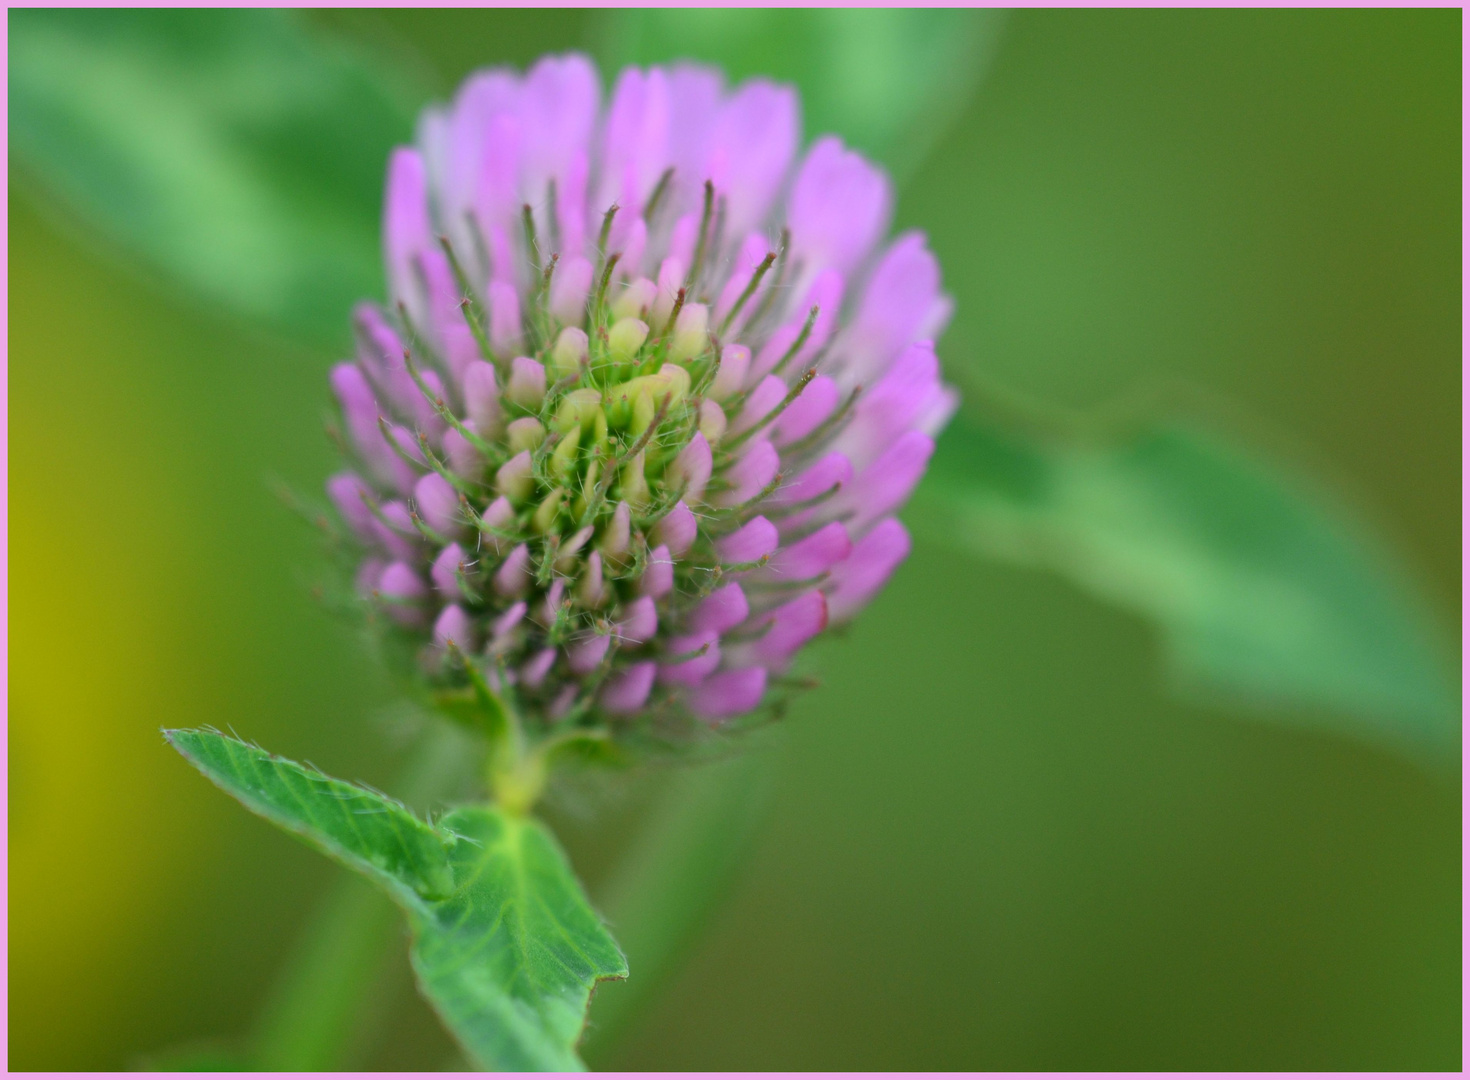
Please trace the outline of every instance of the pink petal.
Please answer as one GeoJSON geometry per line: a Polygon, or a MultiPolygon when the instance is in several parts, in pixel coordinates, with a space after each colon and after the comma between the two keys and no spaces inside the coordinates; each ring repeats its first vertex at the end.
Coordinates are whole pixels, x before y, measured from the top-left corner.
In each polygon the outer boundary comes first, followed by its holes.
{"type": "Polygon", "coordinates": [[[621,639],[632,644],[640,644],[651,640],[657,632],[658,620],[654,598],[645,596],[634,600],[627,604],[618,625],[618,631],[621,639]]]}
{"type": "Polygon", "coordinates": [[[776,375],[766,375],[746,397],[743,407],[730,422],[729,431],[730,435],[737,435],[749,429],[763,419],[785,399],[789,389],[786,381],[776,375]]]}
{"type": "Polygon", "coordinates": [[[530,552],[526,544],[521,544],[514,548],[494,576],[494,589],[500,595],[506,597],[520,597],[529,589],[532,583],[530,552]]]}
{"type": "Polygon", "coordinates": [[[897,519],[889,518],[874,526],[854,547],[851,555],[834,572],[828,587],[828,602],[829,616],[833,623],[846,621],[869,602],[910,551],[910,541],[907,532],[897,519]]]}
{"type": "Polygon", "coordinates": [[[891,198],[886,176],[856,153],[845,149],[841,141],[832,135],[819,139],[807,153],[793,185],[788,214],[795,252],[815,268],[830,266],[845,274],[856,267],[882,234],[887,223],[891,198]]]}
{"type": "Polygon", "coordinates": [[[401,147],[392,152],[389,159],[384,202],[383,233],[390,291],[395,300],[403,301],[417,323],[424,324],[426,311],[413,269],[413,258],[433,243],[433,232],[429,218],[426,171],[423,159],[417,150],[401,147]]]}
{"type": "Polygon", "coordinates": [[[863,535],[871,523],[895,510],[905,502],[923,475],[935,447],[934,440],[920,431],[905,432],[875,461],[859,474],[839,497],[834,512],[840,509],[854,511],[848,525],[855,535],[863,535]]]}
{"type": "Polygon", "coordinates": [[[682,556],[696,540],[698,527],[696,518],[685,502],[679,501],[653,528],[651,534],[654,543],[666,546],[673,556],[682,556]]]}
{"type": "Polygon", "coordinates": [[[706,720],[722,720],[750,711],[758,705],[765,691],[767,672],[761,666],[722,672],[707,679],[701,684],[687,692],[687,702],[692,713],[706,720]]]}
{"type": "Polygon", "coordinates": [[[441,550],[431,567],[430,576],[435,588],[444,596],[457,597],[462,595],[457,572],[467,559],[465,551],[456,543],[451,543],[441,550]]]}
{"type": "Polygon", "coordinates": [[[937,337],[949,310],[948,300],[940,294],[940,273],[937,261],[929,251],[923,234],[911,231],[898,238],[883,255],[868,280],[849,337],[846,372],[851,382],[868,382],[880,376],[905,347],[918,339],[937,337]]]}
{"type": "Polygon", "coordinates": [[[715,590],[705,597],[691,613],[688,619],[688,627],[693,632],[712,631],[720,635],[745,621],[749,613],[749,604],[739,583],[731,583],[715,590]]]}
{"type": "Polygon", "coordinates": [[[467,613],[457,603],[446,606],[433,624],[433,643],[440,648],[446,648],[451,641],[463,652],[469,652],[473,647],[472,637],[473,625],[467,613]]]}
{"type": "Polygon", "coordinates": [[[876,459],[904,432],[914,428],[927,416],[946,407],[948,392],[940,385],[938,361],[930,342],[920,342],[906,348],[886,374],[859,399],[853,410],[852,419],[833,442],[833,448],[845,451],[859,471],[876,459]]]}
{"type": "Polygon", "coordinates": [[[380,505],[378,514],[373,521],[373,528],[379,543],[389,553],[402,560],[413,560],[417,558],[421,545],[420,535],[415,527],[407,504],[394,500],[380,505]]]}
{"type": "Polygon", "coordinates": [[[833,413],[841,400],[841,392],[835,381],[824,374],[813,379],[773,424],[770,435],[777,446],[784,446],[806,437],[833,413]]]}
{"type": "Polygon", "coordinates": [[[664,471],[664,484],[675,491],[682,488],[685,500],[697,502],[701,499],[710,478],[713,462],[712,451],[703,433],[696,433],[664,471]]]}
{"type": "Polygon", "coordinates": [[[658,665],[652,661],[645,661],[631,665],[625,670],[610,677],[603,686],[599,700],[603,710],[616,715],[629,715],[637,712],[644,706],[652,689],[658,665]]]}
{"type": "Polygon", "coordinates": [[[414,489],[414,503],[419,514],[430,528],[447,536],[456,536],[464,531],[465,523],[461,515],[458,493],[446,479],[437,473],[428,473],[419,479],[414,489]]]}
{"type": "Polygon", "coordinates": [[[520,672],[520,679],[524,684],[533,688],[538,687],[544,680],[556,660],[557,652],[555,648],[545,648],[537,653],[524,663],[520,672]]]}
{"type": "Polygon", "coordinates": [[[658,599],[672,591],[674,582],[674,562],[667,547],[660,545],[651,552],[648,564],[639,582],[638,591],[640,595],[658,599]]]}
{"type": "Polygon", "coordinates": [[[674,663],[661,664],[659,668],[659,682],[691,686],[698,683],[719,666],[720,660],[719,635],[711,630],[699,633],[670,638],[665,644],[664,656],[675,657],[699,653],[691,658],[674,663]]]}
{"type": "Polygon", "coordinates": [[[826,599],[819,590],[812,590],[774,610],[769,617],[770,629],[750,647],[756,661],[770,668],[784,669],[798,650],[827,626],[828,610],[826,599]]]}
{"type": "Polygon", "coordinates": [[[791,580],[806,580],[824,573],[847,558],[852,547],[846,528],[841,522],[831,522],[804,539],[780,549],[772,558],[764,572],[768,577],[791,580]]]}
{"type": "Polygon", "coordinates": [[[751,442],[738,460],[723,473],[723,477],[731,486],[715,495],[711,501],[715,506],[728,507],[739,506],[757,497],[775,478],[780,466],[779,455],[771,443],[763,438],[751,442]]]}
{"type": "Polygon", "coordinates": [[[753,563],[774,553],[779,545],[779,537],[776,527],[763,516],[757,516],[736,531],[716,542],[716,552],[721,562],[730,565],[753,563]]]}
{"type": "Polygon", "coordinates": [[[326,489],[329,497],[337,511],[358,539],[366,543],[371,543],[376,539],[375,520],[364,498],[377,502],[374,493],[356,474],[349,472],[334,474],[327,482],[326,489]]]}
{"type": "Polygon", "coordinates": [[[755,78],[743,84],[724,106],[714,131],[708,167],[717,189],[727,200],[727,229],[735,236],[760,223],[787,174],[795,154],[800,133],[799,107],[793,89],[755,78]]]}
{"type": "Polygon", "coordinates": [[[566,650],[569,666],[575,674],[585,676],[596,670],[606,655],[610,646],[611,639],[608,635],[599,634],[592,637],[568,646],[566,650]]]}

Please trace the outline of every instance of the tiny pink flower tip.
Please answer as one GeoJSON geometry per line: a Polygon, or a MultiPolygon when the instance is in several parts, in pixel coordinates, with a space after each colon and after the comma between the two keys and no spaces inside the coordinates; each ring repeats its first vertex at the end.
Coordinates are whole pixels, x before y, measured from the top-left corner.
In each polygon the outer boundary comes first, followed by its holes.
{"type": "MultiPolygon", "coordinates": [[[[689,265],[694,252],[700,219],[700,215],[689,213],[678,218],[670,235],[669,246],[670,267],[681,267],[689,265]]],[[[678,290],[676,283],[673,289],[678,290]]]]}
{"type": "Polygon", "coordinates": [[[829,614],[825,596],[819,590],[811,590],[771,612],[769,628],[751,647],[756,660],[768,667],[784,670],[798,650],[827,626],[829,614]]]}
{"type": "Polygon", "coordinates": [[[682,499],[654,526],[651,535],[653,542],[666,547],[674,557],[679,557],[686,553],[696,538],[698,531],[698,524],[694,514],[682,499]]]}
{"type": "Polygon", "coordinates": [[[539,687],[550,671],[556,659],[557,651],[553,648],[546,648],[539,651],[534,655],[522,666],[520,674],[521,680],[524,684],[532,688],[539,687]]]}
{"type": "Polygon", "coordinates": [[[749,614],[749,604],[739,583],[731,583],[715,590],[702,600],[689,617],[688,626],[694,632],[710,631],[722,634],[745,621],[749,614]]]}
{"type": "Polygon", "coordinates": [[[669,658],[681,658],[671,663],[664,663],[659,666],[659,681],[664,683],[691,686],[696,685],[719,666],[721,657],[718,634],[712,630],[673,637],[665,643],[665,656],[669,658]]]}
{"type": "Polygon", "coordinates": [[[766,689],[767,671],[759,666],[722,672],[707,679],[687,692],[686,698],[691,712],[703,719],[713,721],[728,719],[754,709],[759,703],[766,689]]]}
{"type": "Polygon", "coordinates": [[[433,626],[433,641],[436,646],[444,650],[450,642],[463,652],[469,652],[473,647],[472,637],[473,627],[470,617],[458,604],[450,604],[440,613],[433,626]]]}
{"type": "Polygon", "coordinates": [[[719,401],[723,401],[738,392],[744,384],[749,371],[751,360],[751,350],[744,345],[732,344],[724,347],[720,354],[720,366],[710,389],[710,396],[719,401]]]}
{"type": "Polygon", "coordinates": [[[711,475],[713,460],[711,448],[703,433],[696,433],[665,470],[664,481],[667,486],[676,490],[682,489],[686,501],[700,502],[711,475]]]}
{"type": "Polygon", "coordinates": [[[517,601],[492,622],[492,635],[497,641],[506,637],[516,628],[525,616],[528,609],[525,601],[517,601]]]}
{"type": "Polygon", "coordinates": [[[376,539],[375,520],[366,500],[377,501],[372,491],[355,473],[343,472],[330,477],[326,485],[328,495],[338,513],[357,537],[364,542],[371,543],[376,539]]]}
{"type": "Polygon", "coordinates": [[[467,555],[458,543],[451,543],[441,550],[431,567],[430,577],[436,590],[445,596],[458,597],[463,595],[459,580],[460,575],[467,574],[467,555]]]}
{"type": "Polygon", "coordinates": [[[507,396],[516,404],[533,412],[539,410],[546,394],[547,382],[545,367],[533,359],[523,356],[518,356],[512,360],[507,396]]]}
{"type": "Polygon", "coordinates": [[[537,609],[535,617],[543,627],[550,628],[556,620],[557,613],[562,604],[566,590],[567,582],[563,579],[556,579],[548,590],[537,609]]]}
{"type": "Polygon", "coordinates": [[[848,620],[869,602],[909,553],[910,541],[906,530],[896,519],[890,518],[877,524],[855,545],[851,554],[834,572],[828,594],[829,619],[835,624],[848,620]]]}
{"type": "Polygon", "coordinates": [[[397,621],[409,626],[419,621],[421,615],[420,604],[429,591],[419,576],[406,562],[397,561],[387,565],[379,579],[377,590],[388,612],[397,621]]]}
{"type": "Polygon", "coordinates": [[[432,238],[427,209],[426,177],[423,159],[417,151],[400,147],[390,154],[384,211],[384,240],[393,294],[407,304],[412,312],[419,309],[413,271],[412,259],[418,252],[427,248],[432,238]]]}
{"type": "Polygon", "coordinates": [[[473,423],[475,432],[485,438],[493,439],[500,433],[502,418],[496,372],[493,365],[483,360],[476,360],[466,366],[463,378],[463,395],[469,420],[473,423]]]}
{"type": "Polygon", "coordinates": [[[599,552],[593,552],[587,560],[586,567],[577,590],[577,597],[583,606],[589,609],[601,607],[606,597],[601,556],[599,552]]]}
{"type": "Polygon", "coordinates": [[[948,406],[947,395],[939,380],[938,361],[929,342],[918,342],[906,348],[888,371],[855,405],[851,422],[834,441],[834,446],[848,454],[857,469],[861,470],[878,457],[903,433],[916,427],[929,415],[943,412],[948,406]]]}
{"type": "Polygon", "coordinates": [[[534,468],[530,452],[523,450],[508,461],[496,471],[496,486],[502,497],[519,502],[525,501],[534,489],[534,468]]]}
{"type": "Polygon", "coordinates": [[[382,504],[379,510],[379,515],[373,519],[373,529],[379,544],[390,554],[399,560],[412,561],[418,557],[421,549],[421,543],[409,509],[403,502],[396,500],[382,504]]]}
{"type": "Polygon", "coordinates": [[[414,489],[414,500],[419,514],[430,528],[443,535],[454,536],[463,532],[465,525],[460,512],[459,496],[452,485],[442,476],[437,473],[429,473],[421,477],[414,489]]]}
{"type": "Polygon", "coordinates": [[[530,551],[527,545],[523,543],[514,548],[494,576],[494,589],[498,595],[508,598],[520,598],[529,590],[533,582],[530,551]]]}
{"type": "Polygon", "coordinates": [[[632,715],[642,709],[651,692],[658,665],[652,661],[644,661],[633,664],[622,672],[609,678],[601,690],[599,702],[604,710],[616,715],[632,715]]]}
{"type": "Polygon", "coordinates": [[[752,79],[735,92],[722,108],[713,138],[710,167],[718,185],[730,192],[727,212],[729,228],[737,235],[763,220],[795,156],[800,134],[799,110],[794,91],[760,79],[752,79]]]}
{"type": "Polygon", "coordinates": [[[650,553],[649,560],[638,586],[638,594],[658,600],[672,591],[674,582],[674,561],[667,547],[660,545],[650,553]]]}
{"type": "Polygon", "coordinates": [[[358,595],[367,598],[377,591],[380,579],[387,564],[385,560],[370,555],[360,563],[354,575],[354,588],[358,595]]]}
{"type": "MultiPolygon", "coordinates": [[[[483,473],[485,462],[483,454],[465,437],[456,430],[450,428],[442,436],[441,443],[450,468],[457,476],[469,479],[476,479],[483,473]]],[[[475,426],[472,420],[465,425],[468,430],[475,431],[475,426]]]]}
{"type": "Polygon", "coordinates": [[[904,347],[917,340],[937,337],[948,317],[950,304],[940,291],[940,275],[937,261],[927,249],[922,233],[909,232],[897,239],[886,251],[872,272],[860,302],[853,329],[851,370],[855,379],[866,380],[880,374],[904,347]]]}
{"type": "Polygon", "coordinates": [[[508,499],[501,495],[485,510],[480,519],[482,542],[498,554],[503,554],[507,544],[505,540],[494,535],[492,531],[507,529],[515,521],[515,511],[508,499]]]}
{"type": "Polygon", "coordinates": [[[597,669],[608,652],[611,639],[608,635],[599,634],[572,644],[567,649],[568,666],[577,675],[588,675],[597,669]]]}
{"type": "Polygon", "coordinates": [[[573,256],[564,263],[559,263],[552,282],[550,297],[550,308],[552,315],[562,322],[568,324],[579,322],[588,298],[594,271],[591,261],[583,256],[573,256]]]}
{"type": "Polygon", "coordinates": [[[561,719],[569,713],[579,693],[579,687],[574,683],[570,683],[559,690],[546,710],[548,719],[555,721],[561,719]]]}
{"type": "Polygon", "coordinates": [[[643,596],[630,602],[625,608],[621,619],[618,624],[619,635],[622,640],[631,644],[641,644],[652,639],[657,632],[658,622],[656,603],[653,597],[643,596]]]}
{"type": "Polygon", "coordinates": [[[631,519],[631,512],[626,502],[619,501],[599,543],[599,550],[609,558],[617,559],[626,554],[629,548],[631,519]]]}
{"type": "Polygon", "coordinates": [[[519,298],[514,287],[506,281],[494,280],[489,283],[487,291],[490,325],[490,344],[497,354],[506,354],[515,349],[521,342],[521,322],[519,298]]]}
{"type": "Polygon", "coordinates": [[[765,516],[757,516],[734,532],[716,542],[716,551],[721,563],[728,565],[738,565],[754,563],[773,554],[779,545],[779,536],[776,528],[765,516]]]}

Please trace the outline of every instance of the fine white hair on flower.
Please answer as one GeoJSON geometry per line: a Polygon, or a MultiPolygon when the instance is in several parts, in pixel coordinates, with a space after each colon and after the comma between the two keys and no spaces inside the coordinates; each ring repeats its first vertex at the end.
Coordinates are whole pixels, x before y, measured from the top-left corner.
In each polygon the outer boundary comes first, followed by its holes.
{"type": "Polygon", "coordinates": [[[909,537],[895,515],[920,479],[957,396],[943,384],[933,342],[951,314],[936,261],[918,232],[885,242],[892,194],[884,172],[828,134],[803,149],[795,89],[756,78],[730,88],[718,70],[688,64],[621,71],[604,106],[598,72],[585,56],[545,57],[524,74],[500,68],[471,75],[450,103],[422,114],[415,147],[395,149],[388,166],[383,232],[390,302],[356,309],[356,357],[332,370],[352,467],[328,481],[328,492],[356,542],[356,588],[396,636],[416,648],[423,673],[449,688],[481,678],[545,724],[607,724],[613,734],[675,730],[679,721],[725,722],[779,699],[798,651],[826,628],[854,617],[909,553],[909,537]]]}

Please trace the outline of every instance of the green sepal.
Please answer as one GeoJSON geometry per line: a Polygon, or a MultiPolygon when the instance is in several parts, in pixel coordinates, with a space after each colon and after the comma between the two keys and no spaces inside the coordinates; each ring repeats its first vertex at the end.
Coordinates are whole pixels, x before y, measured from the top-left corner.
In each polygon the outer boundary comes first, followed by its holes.
{"type": "Polygon", "coordinates": [[[538,821],[489,806],[461,807],[430,824],[388,797],[209,730],[166,730],[166,739],[210,779],[251,809],[382,886],[407,914],[414,937],[411,957],[421,988],[477,1068],[564,1071],[584,1068],[575,1051],[597,981],[628,977],[626,959],[592,907],[553,835],[538,821]]]}

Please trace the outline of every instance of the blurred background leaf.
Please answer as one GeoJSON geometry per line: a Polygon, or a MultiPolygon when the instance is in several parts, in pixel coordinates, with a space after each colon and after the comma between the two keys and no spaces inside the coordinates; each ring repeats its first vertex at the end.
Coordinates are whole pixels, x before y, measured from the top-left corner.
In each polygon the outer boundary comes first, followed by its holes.
{"type": "Polygon", "coordinates": [[[1366,529],[1342,508],[1322,506],[1324,496],[1276,466],[1180,423],[1142,421],[1111,437],[1049,432],[977,418],[961,414],[944,434],[914,515],[922,536],[975,554],[1053,570],[1100,598],[1145,616],[1161,629],[1176,688],[1187,694],[1223,694],[1248,707],[1295,706],[1329,728],[1373,739],[1441,769],[1455,769],[1460,749],[1459,693],[1451,681],[1448,644],[1390,554],[1365,542],[1366,529]]]}
{"type": "MultiPolygon", "coordinates": [[[[813,659],[828,685],[792,708],[768,817],[717,929],[629,1038],[598,1047],[594,1065],[657,1068],[1458,1068],[1460,815],[1455,793],[1376,751],[1310,732],[1311,711],[1279,703],[1271,724],[1227,701],[1171,702],[1157,694],[1156,649],[1144,623],[1040,574],[959,556],[923,538],[870,617],[813,659]]],[[[12,563],[11,868],[11,1067],[114,1068],[162,1044],[240,1033],[327,876],[317,859],[193,784],[157,745],[159,724],[227,723],[281,751],[390,788],[405,731],[390,715],[362,724],[389,692],[347,632],[316,610],[282,568],[317,564],[311,540],[259,483],[265,472],[311,488],[334,463],[317,425],[331,353],[297,347],[225,317],[239,302],[180,303],[78,240],[129,241],[77,196],[133,174],[100,155],[81,158],[84,174],[51,185],[21,143],[24,18],[66,31],[37,80],[59,102],[103,84],[77,62],[106,63],[104,40],[129,57],[155,13],[96,13],[98,31],[19,11],[11,21],[11,211],[11,483],[12,563]],[[101,530],[64,529],[81,491],[101,530]]],[[[897,225],[929,230],[958,309],[941,349],[947,368],[1082,411],[1165,377],[1204,386],[1314,449],[1353,513],[1382,525],[1442,621],[1459,608],[1460,20],[1457,12],[1030,12],[1012,13],[980,94],[955,93],[953,122],[910,167],[896,209],[897,225]]],[[[385,10],[312,12],[306,33],[350,40],[327,48],[445,95],[471,67],[582,47],[605,58],[621,45],[602,12],[385,10]]],[[[416,997],[402,950],[393,950],[348,1058],[371,1068],[417,1068],[451,1053],[438,1023],[416,997]]],[[[615,788],[593,806],[559,810],[557,828],[600,903],[650,802],[615,788]]],[[[334,258],[300,293],[376,294],[380,149],[354,202],[370,283],[333,286],[334,258]]],[[[111,108],[168,119],[133,58],[111,108]]],[[[337,206],[311,205],[309,227],[344,236],[337,206]]],[[[345,340],[340,310],[320,315],[320,342],[345,340]]]]}
{"type": "Polygon", "coordinates": [[[357,298],[382,295],[378,232],[384,164],[390,147],[411,137],[416,100],[408,79],[306,29],[297,15],[276,11],[27,11],[10,20],[10,153],[23,175],[77,212],[85,228],[123,247],[204,300],[319,344],[340,345],[349,340],[342,315],[357,298]]]}

